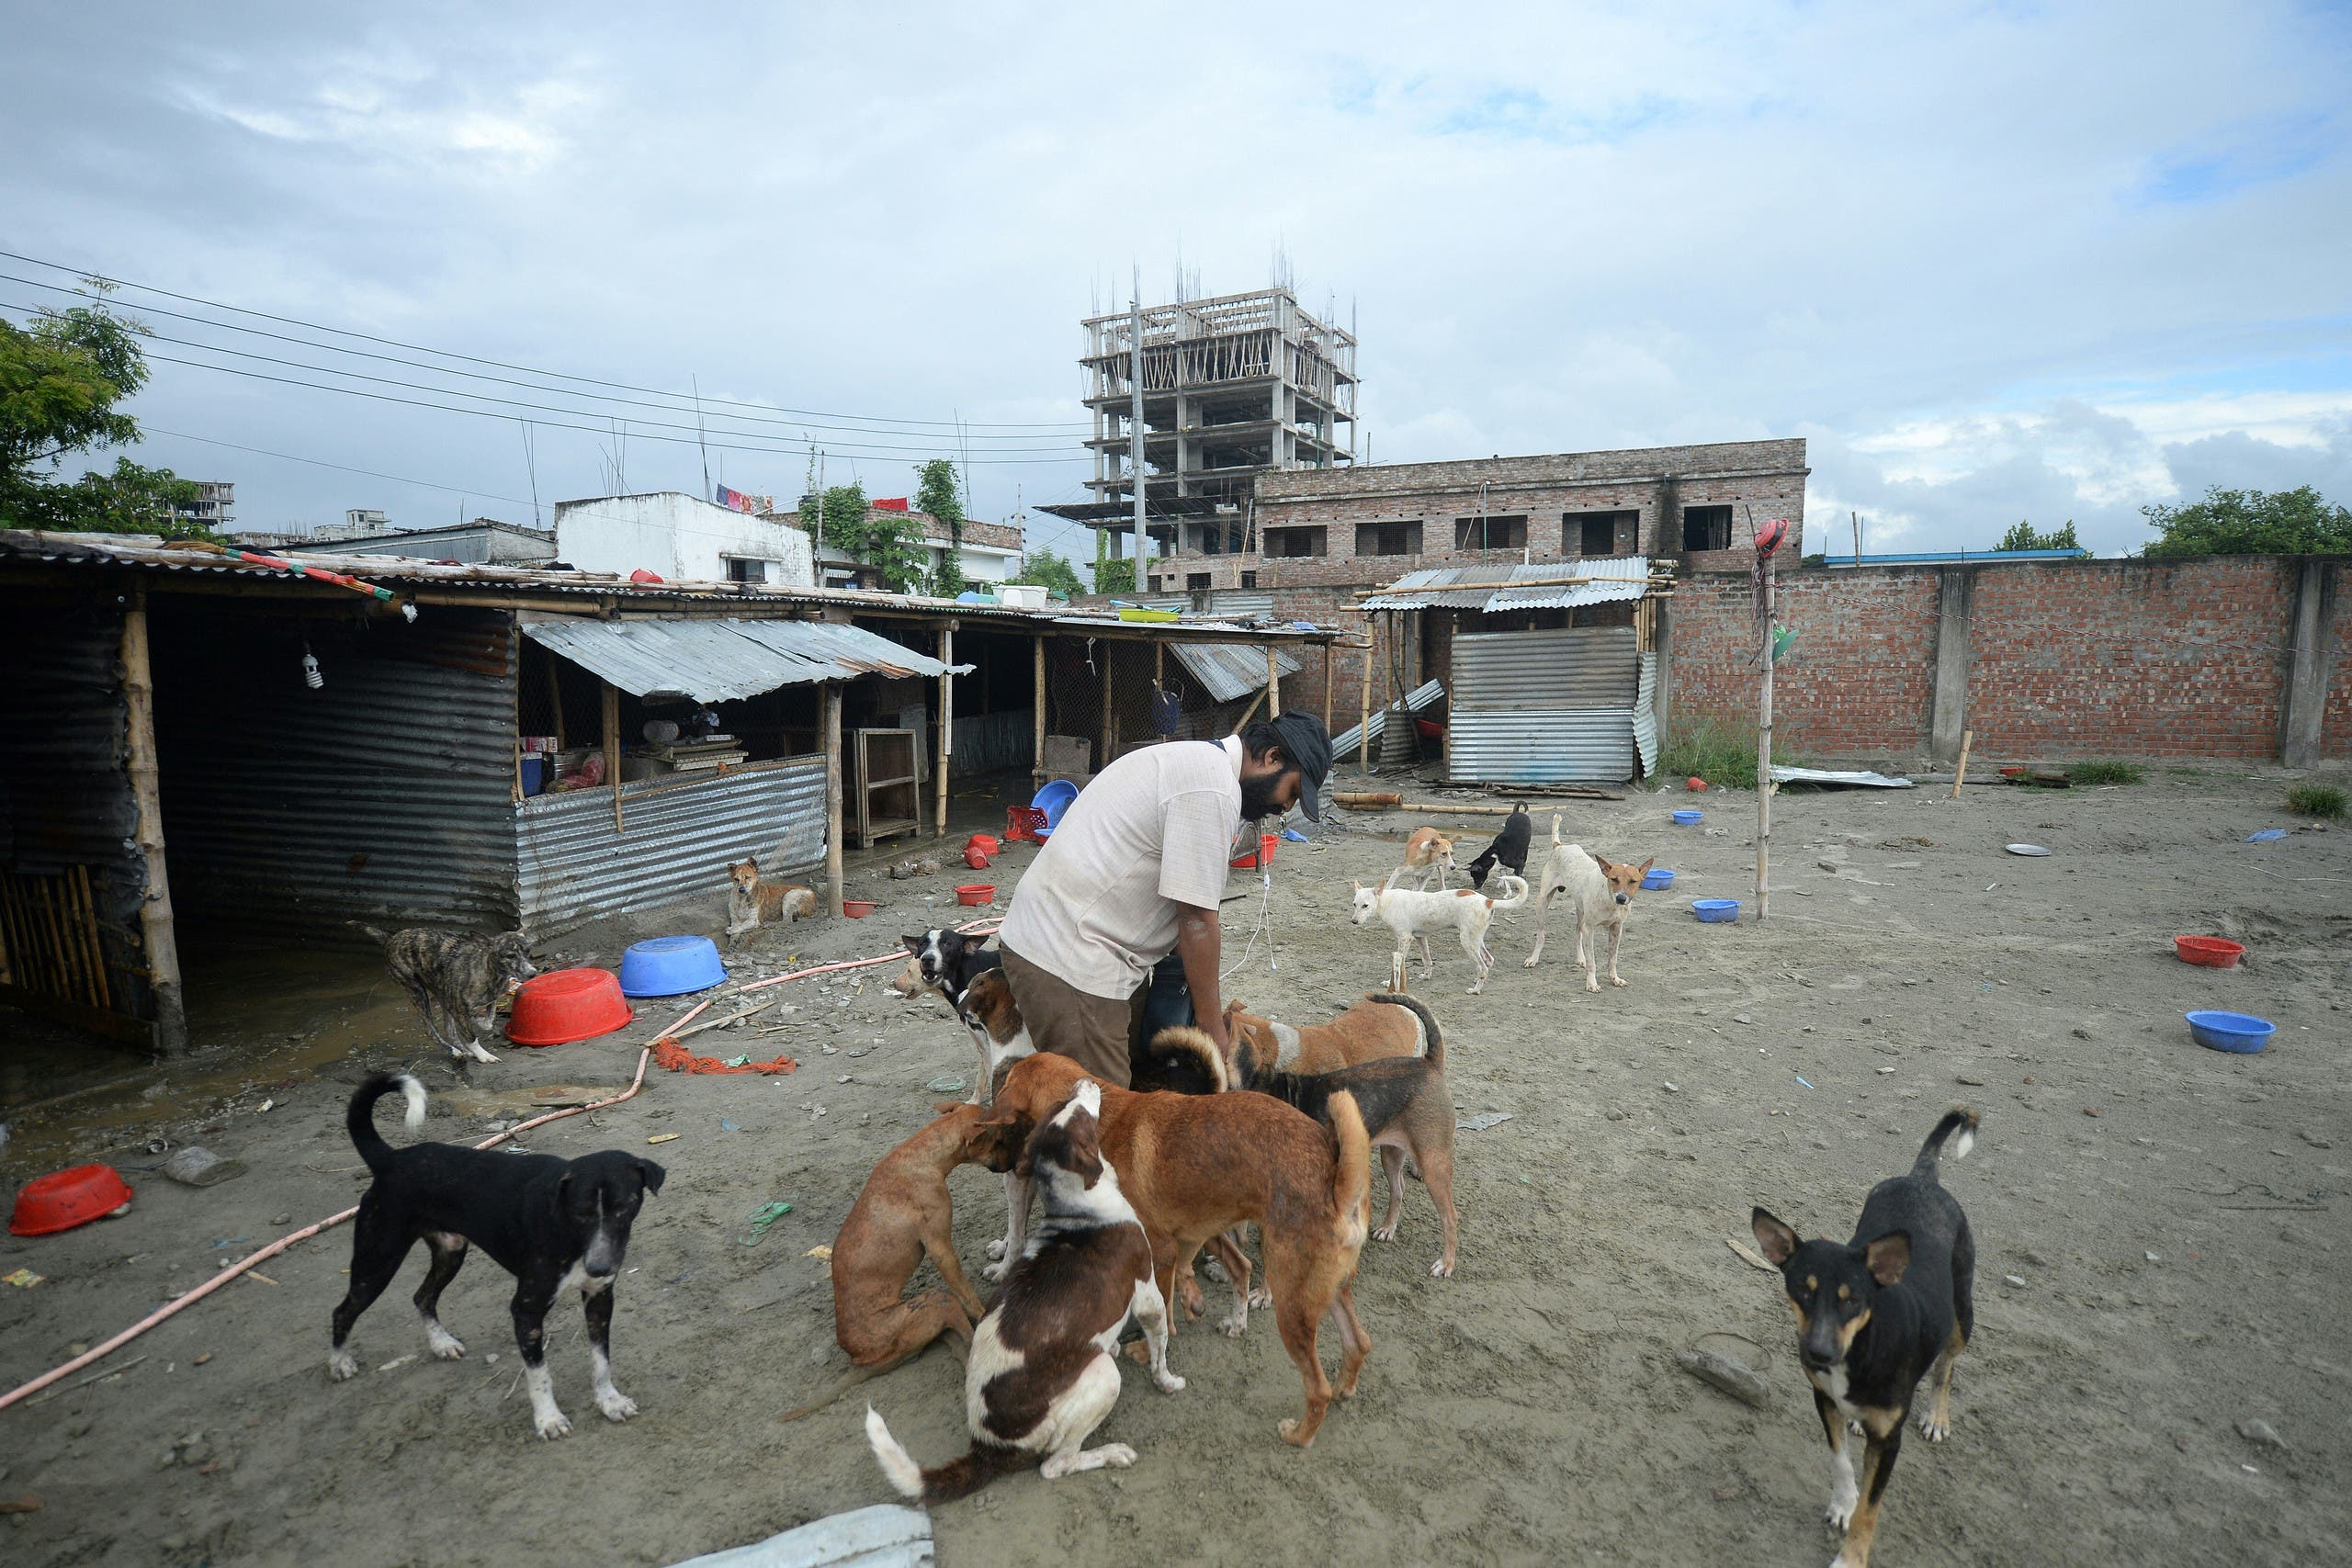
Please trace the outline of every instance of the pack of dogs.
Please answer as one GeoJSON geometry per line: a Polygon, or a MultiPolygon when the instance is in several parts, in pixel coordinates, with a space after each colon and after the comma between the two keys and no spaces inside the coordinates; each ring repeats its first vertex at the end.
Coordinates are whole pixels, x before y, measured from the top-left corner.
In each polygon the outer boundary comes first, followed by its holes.
{"type": "MultiPolygon", "coordinates": [[[[783,1418],[803,1418],[945,1339],[964,1359],[967,1451],[942,1465],[921,1465],[869,1403],[864,1429],[888,1485],[906,1498],[943,1503],[1030,1466],[1048,1479],[1136,1462],[1128,1444],[1086,1445],[1116,1407],[1122,1341],[1165,1395],[1186,1389],[1169,1359],[1180,1322],[1206,1313],[1194,1263],[1206,1250],[1233,1292],[1219,1329],[1241,1337],[1255,1308],[1269,1308],[1301,1383],[1301,1414],[1279,1422],[1282,1441],[1310,1447],[1334,1403],[1354,1395],[1373,1344],[1351,1293],[1365,1241],[1396,1240],[1409,1170],[1429,1192],[1441,1236],[1430,1276],[1453,1279],[1461,1255],[1447,1043],[1437,1016],[1402,985],[1416,936],[1430,975],[1429,932],[1453,931],[1484,984],[1494,961],[1485,941],[1494,914],[1536,904],[1535,966],[1553,904],[1566,898],[1586,989],[1598,992],[1602,936],[1612,986],[1632,902],[1651,865],[1613,861],[1562,839],[1559,819],[1533,878],[1532,823],[1521,806],[1452,889],[1453,841],[1424,829],[1381,887],[1355,886],[1354,922],[1390,928],[1392,985],[1317,1024],[1289,1024],[1227,1004],[1224,1047],[1200,1028],[1166,1028],[1135,1049],[1133,1089],[1108,1085],[1033,1044],[999,956],[980,938],[943,927],[902,939],[908,960],[892,988],[944,998],[975,1045],[975,1089],[877,1160],[842,1223],[830,1255],[836,1338],[850,1371],[783,1418]],[[976,1289],[956,1251],[949,1176],[968,1164],[1001,1176],[1007,1224],[976,1289]],[[1387,1177],[1386,1213],[1371,1224],[1373,1151],[1387,1177]],[[1340,1341],[1336,1379],[1322,1365],[1320,1331],[1328,1323],[1340,1341]],[[926,1262],[943,1283],[908,1294],[926,1262]]],[[[568,1160],[423,1142],[394,1149],[373,1122],[378,1101],[398,1094],[412,1133],[423,1124],[427,1095],[412,1075],[376,1073],[352,1095],[345,1127],[372,1179],[356,1211],[348,1292],[331,1315],[330,1379],[352,1377],[351,1331],[422,1240],[431,1262],[413,1300],[432,1355],[454,1360],[466,1348],[439,1320],[440,1296],[477,1247],[515,1278],[511,1316],[537,1437],[569,1433],[544,1353],[548,1311],[570,1291],[582,1296],[596,1409],[616,1423],[638,1409],[613,1383],[610,1325],[633,1223],[666,1177],[654,1162],[613,1150],[568,1160]]],[[[1834,1568],[1865,1568],[1908,1421],[1933,1443],[1950,1433],[1952,1366],[1972,1337],[1974,1243],[1964,1211],[1940,1182],[1940,1157],[1969,1153],[1979,1117],[1960,1106],[1936,1122],[1911,1169],[1871,1189],[1849,1241],[1810,1240],[1759,1205],[1750,1218],[1758,1248],[1781,1275],[1832,1467],[1826,1520],[1841,1540],[1834,1568]],[[1860,1471],[1847,1450],[1849,1430],[1864,1438],[1860,1471]]],[[[520,932],[488,938],[371,931],[435,1040],[462,1061],[495,1061],[479,1043],[499,1001],[535,972],[520,932]]],[[[730,867],[729,936],[814,912],[808,889],[763,880],[749,860],[730,867]]]]}

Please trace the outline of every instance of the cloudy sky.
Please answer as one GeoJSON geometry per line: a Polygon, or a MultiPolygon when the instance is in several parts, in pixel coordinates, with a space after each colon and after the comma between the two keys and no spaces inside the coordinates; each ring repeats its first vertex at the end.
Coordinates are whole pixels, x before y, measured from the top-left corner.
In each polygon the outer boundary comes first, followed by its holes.
{"type": "MultiPolygon", "coordinates": [[[[241,527],[305,526],[366,505],[418,526],[604,491],[616,466],[630,489],[701,488],[692,400],[700,389],[714,480],[795,496],[812,440],[876,495],[908,491],[911,461],[967,452],[976,513],[1082,497],[1078,320],[1193,275],[1207,294],[1259,288],[1285,264],[1309,310],[1333,303],[1360,331],[1364,445],[1383,462],[1794,434],[1811,441],[1813,546],[1859,511],[1870,550],[1989,544],[2021,516],[2114,553],[2144,538],[2137,509],[2222,484],[2352,491],[2352,13],[2340,4],[1341,6],[422,6],[148,5],[19,7],[0,114],[0,303],[19,316],[85,270],[202,300],[122,290],[158,336],[142,460],[237,483],[241,527]]],[[[1080,529],[1036,533],[1090,554],[1080,529]]]]}

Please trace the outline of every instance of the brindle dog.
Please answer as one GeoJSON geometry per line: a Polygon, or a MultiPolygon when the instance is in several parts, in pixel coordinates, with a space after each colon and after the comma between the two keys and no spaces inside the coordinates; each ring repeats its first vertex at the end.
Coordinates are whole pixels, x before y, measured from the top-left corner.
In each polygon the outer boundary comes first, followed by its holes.
{"type": "Polygon", "coordinates": [[[498,1060],[481,1044],[480,1035],[492,1026],[496,1004],[537,972],[529,956],[527,939],[519,931],[492,936],[454,935],[416,928],[388,934],[372,927],[360,927],[387,948],[389,974],[410,993],[434,1038],[457,1056],[489,1064],[498,1060]]]}

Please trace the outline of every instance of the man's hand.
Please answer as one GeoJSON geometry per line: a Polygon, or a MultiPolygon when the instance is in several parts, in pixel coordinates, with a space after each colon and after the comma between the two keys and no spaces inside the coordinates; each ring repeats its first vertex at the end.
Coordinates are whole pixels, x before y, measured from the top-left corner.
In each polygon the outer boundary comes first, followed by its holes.
{"type": "Polygon", "coordinates": [[[1218,972],[1221,956],[1221,924],[1217,908],[1179,905],[1177,950],[1183,969],[1196,1025],[1207,1034],[1228,1062],[1232,1055],[1232,1041],[1222,1013],[1218,972]]]}

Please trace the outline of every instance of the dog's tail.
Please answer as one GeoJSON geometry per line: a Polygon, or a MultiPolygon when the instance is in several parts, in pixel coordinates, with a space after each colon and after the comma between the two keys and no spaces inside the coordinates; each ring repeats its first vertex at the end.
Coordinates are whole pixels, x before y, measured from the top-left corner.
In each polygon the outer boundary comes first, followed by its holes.
{"type": "Polygon", "coordinates": [[[1036,1464],[1038,1457],[1009,1447],[976,1444],[962,1457],[944,1466],[922,1469],[892,1436],[882,1417],[868,1404],[865,1420],[866,1435],[880,1466],[893,1488],[907,1498],[933,1503],[952,1501],[970,1495],[998,1475],[1036,1464]]]}
{"type": "Polygon", "coordinates": [[[1555,848],[1563,844],[1561,834],[1562,818],[1556,811],[1553,816],[1551,827],[1552,843],[1555,848]]]}
{"type": "Polygon", "coordinates": [[[1170,1088],[1184,1093],[1220,1093],[1233,1088],[1226,1059],[1204,1031],[1191,1027],[1170,1027],[1160,1030],[1148,1044],[1147,1053],[1170,1088]]]}
{"type": "Polygon", "coordinates": [[[356,921],[345,922],[381,944],[389,945],[393,934],[363,922],[356,921]]]}
{"type": "Polygon", "coordinates": [[[1421,1023],[1424,1043],[1423,1055],[1442,1072],[1444,1066],[1444,1046],[1441,1026],[1431,1011],[1420,1001],[1407,993],[1367,993],[1367,1000],[1406,1008],[1416,1015],[1421,1023]]]}
{"type": "Polygon", "coordinates": [[[1976,1111],[1965,1106],[1957,1106],[1945,1113],[1928,1135],[1915,1162],[1913,1174],[1939,1180],[1939,1156],[1946,1140],[1957,1130],[1959,1134],[1951,1148],[1952,1158],[1964,1158],[1972,1150],[1980,1118],[1976,1111]]]}
{"type": "Polygon", "coordinates": [[[1335,1239],[1351,1258],[1361,1249],[1367,1233],[1370,1192],[1369,1136],[1353,1093],[1340,1089],[1330,1096],[1325,1107],[1335,1139],[1337,1156],[1332,1194],[1338,1217],[1335,1239]]]}
{"type": "Polygon", "coordinates": [[[1524,906],[1528,901],[1530,894],[1529,884],[1521,877],[1507,873],[1498,873],[1498,882],[1508,887],[1515,886],[1516,890],[1510,897],[1494,899],[1494,909],[1498,910],[1511,910],[1524,906]]]}
{"type": "Polygon", "coordinates": [[[354,1094],[347,1111],[346,1125],[354,1145],[371,1173],[380,1174],[393,1151],[374,1125],[372,1112],[376,1100],[396,1090],[406,1098],[405,1125],[412,1133],[423,1127],[427,1092],[420,1081],[407,1073],[377,1073],[366,1080],[354,1094]]]}

